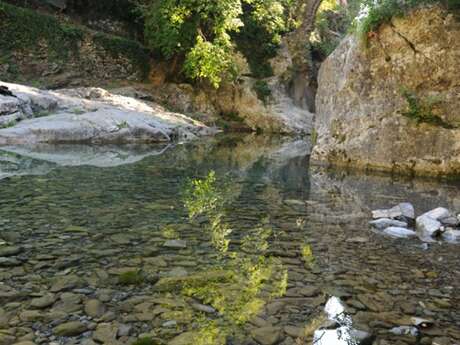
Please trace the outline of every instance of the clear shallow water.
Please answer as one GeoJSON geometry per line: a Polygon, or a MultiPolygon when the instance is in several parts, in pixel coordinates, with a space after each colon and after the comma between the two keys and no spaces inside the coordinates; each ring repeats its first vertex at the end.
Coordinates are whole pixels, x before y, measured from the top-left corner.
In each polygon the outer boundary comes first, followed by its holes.
{"type": "Polygon", "coordinates": [[[225,136],[200,142],[168,147],[106,147],[44,146],[36,148],[5,148],[0,153],[0,244],[0,340],[9,341],[32,337],[36,343],[91,344],[92,338],[99,343],[129,344],[141,337],[150,337],[155,344],[310,344],[312,333],[322,322],[324,305],[330,296],[342,297],[353,319],[354,327],[375,334],[374,344],[429,344],[442,338],[449,344],[460,343],[460,265],[460,246],[435,242],[426,251],[419,240],[396,240],[371,231],[367,224],[370,209],[392,206],[402,201],[412,201],[419,213],[441,205],[460,211],[459,185],[424,180],[393,180],[389,177],[356,175],[309,166],[307,153],[310,145],[300,141],[249,136],[225,136]],[[395,335],[388,330],[409,324],[412,316],[433,320],[434,324],[417,336],[395,335]],[[193,188],[192,180],[206,181],[193,188]]]}

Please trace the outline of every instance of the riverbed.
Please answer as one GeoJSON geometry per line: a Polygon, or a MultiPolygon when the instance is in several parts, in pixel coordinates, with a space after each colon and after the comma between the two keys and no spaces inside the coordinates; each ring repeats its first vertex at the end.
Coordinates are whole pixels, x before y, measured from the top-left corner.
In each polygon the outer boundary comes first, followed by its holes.
{"type": "Polygon", "coordinates": [[[0,345],[29,340],[33,344],[133,344],[262,344],[311,344],[314,331],[327,323],[322,309],[331,296],[340,298],[353,322],[352,328],[366,332],[370,344],[460,344],[460,245],[442,242],[425,244],[417,239],[395,239],[371,230],[368,224],[371,209],[390,207],[404,201],[412,202],[419,214],[441,205],[460,213],[460,185],[452,181],[427,180],[356,173],[309,165],[309,141],[251,135],[222,135],[189,143],[154,146],[93,146],[71,145],[0,148],[0,345]],[[417,327],[417,333],[397,334],[413,327],[414,316],[427,321],[426,327],[417,327]]]}

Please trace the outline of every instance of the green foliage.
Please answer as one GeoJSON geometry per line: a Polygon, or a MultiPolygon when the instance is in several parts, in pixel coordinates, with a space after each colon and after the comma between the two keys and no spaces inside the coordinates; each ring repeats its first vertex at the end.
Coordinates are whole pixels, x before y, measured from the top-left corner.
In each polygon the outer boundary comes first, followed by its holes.
{"type": "Polygon", "coordinates": [[[138,271],[128,271],[128,272],[121,273],[118,278],[119,284],[124,285],[139,285],[143,283],[144,282],[144,278],[140,272],[138,271]]]}
{"type": "Polygon", "coordinates": [[[264,102],[264,103],[268,103],[269,100],[272,94],[272,92],[269,86],[266,81],[262,80],[257,80],[254,85],[254,90],[256,91],[258,98],[264,102]]]}
{"type": "Polygon", "coordinates": [[[17,7],[0,1],[0,52],[3,57],[14,51],[40,51],[46,43],[47,53],[50,59],[63,62],[67,61],[72,55],[78,57],[79,51],[79,47],[85,38],[90,38],[97,47],[101,47],[113,56],[118,57],[122,56],[126,57],[142,70],[146,76],[149,68],[149,52],[137,42],[123,38],[100,33],[94,33],[86,29],[71,25],[65,24],[60,22],[54,17],[42,14],[32,10],[17,7]]]}
{"type": "Polygon", "coordinates": [[[446,122],[440,117],[433,113],[433,109],[440,101],[440,99],[434,98],[429,98],[422,100],[418,97],[416,93],[405,88],[401,90],[402,95],[405,99],[408,105],[407,110],[402,113],[405,116],[416,121],[418,123],[427,123],[449,129],[454,128],[454,126],[446,122]]]}
{"type": "Polygon", "coordinates": [[[236,73],[231,73],[234,68],[231,52],[229,44],[211,43],[213,42],[206,41],[200,36],[198,36],[195,45],[187,54],[184,69],[188,77],[200,80],[207,79],[213,87],[218,88],[224,75],[230,76],[230,72],[233,76],[236,73]]]}
{"type": "Polygon", "coordinates": [[[50,52],[54,54],[58,57],[67,57],[70,53],[78,48],[78,42],[81,41],[84,35],[82,30],[76,27],[59,23],[56,19],[50,16],[39,14],[34,11],[13,6],[0,1],[0,46],[2,51],[12,51],[16,49],[25,49],[36,46],[45,40],[48,45],[50,52]]]}
{"type": "Polygon", "coordinates": [[[233,79],[236,71],[234,59],[235,41],[259,76],[272,74],[267,62],[267,57],[272,55],[280,41],[281,34],[285,32],[293,25],[288,8],[298,0],[229,0],[211,1],[189,0],[150,0],[147,5],[142,7],[145,19],[145,36],[147,44],[151,47],[158,50],[168,59],[177,58],[184,63],[184,71],[189,78],[209,81],[214,87],[218,87],[223,79],[233,79]]]}
{"type": "Polygon", "coordinates": [[[370,33],[377,31],[377,30],[381,24],[390,22],[393,17],[399,17],[404,15],[412,9],[417,7],[435,4],[440,4],[451,10],[458,10],[460,7],[460,0],[364,0],[361,5],[361,9],[360,13],[355,20],[353,24],[355,31],[362,41],[362,42],[366,43],[370,33]]]}
{"type": "Polygon", "coordinates": [[[13,121],[6,122],[2,124],[0,124],[0,129],[3,129],[12,127],[16,125],[17,123],[17,121],[15,120],[11,120],[13,121]]]}

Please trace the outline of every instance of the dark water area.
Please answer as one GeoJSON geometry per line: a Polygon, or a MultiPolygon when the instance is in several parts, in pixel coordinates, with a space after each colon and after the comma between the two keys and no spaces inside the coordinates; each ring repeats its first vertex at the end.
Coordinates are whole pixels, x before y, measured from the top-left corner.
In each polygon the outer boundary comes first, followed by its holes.
{"type": "MultiPolygon", "coordinates": [[[[368,225],[371,209],[391,207],[403,201],[413,202],[418,214],[440,206],[460,212],[460,186],[454,182],[393,178],[383,175],[365,175],[309,165],[309,143],[299,140],[248,135],[232,135],[178,145],[160,146],[44,146],[0,148],[0,344],[12,344],[26,340],[38,344],[131,344],[142,339],[147,344],[263,344],[312,344],[314,331],[320,328],[333,329],[339,327],[325,317],[324,306],[332,296],[340,298],[352,323],[349,327],[366,332],[365,342],[378,345],[399,344],[460,344],[460,245],[441,241],[425,244],[418,239],[395,239],[373,230],[368,225]]],[[[323,341],[316,344],[359,344],[347,339],[323,341]]]]}

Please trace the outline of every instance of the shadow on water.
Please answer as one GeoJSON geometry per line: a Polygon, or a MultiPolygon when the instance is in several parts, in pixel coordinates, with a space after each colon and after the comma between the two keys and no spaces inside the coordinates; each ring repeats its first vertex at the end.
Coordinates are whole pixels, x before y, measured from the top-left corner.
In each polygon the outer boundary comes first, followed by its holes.
{"type": "MultiPolygon", "coordinates": [[[[325,331],[321,339],[352,332],[339,322],[327,318],[324,309],[331,297],[338,297],[353,326],[353,331],[363,331],[376,345],[428,343],[439,336],[458,341],[460,275],[458,246],[435,242],[425,249],[418,240],[392,239],[371,231],[368,225],[371,209],[388,207],[403,201],[413,201],[418,213],[441,205],[460,211],[460,196],[457,184],[423,180],[397,180],[382,176],[360,175],[308,166],[309,143],[298,140],[248,135],[218,137],[169,147],[124,147],[52,146],[1,148],[0,156],[0,219],[0,334],[20,334],[33,326],[34,336],[46,343],[53,337],[60,344],[98,338],[105,328],[115,329],[114,343],[130,344],[141,337],[149,344],[183,345],[188,344],[280,344],[284,345],[311,344],[319,329],[325,331]],[[420,329],[416,336],[405,334],[397,327],[412,327],[412,317],[433,320],[428,329],[420,329]],[[81,322],[83,331],[70,337],[59,333],[56,327],[69,322],[81,322]],[[103,315],[91,316],[86,305],[92,299],[103,305],[103,315]],[[41,309],[35,308],[37,297],[50,299],[41,309]]],[[[327,345],[337,344],[328,339],[327,345]]]]}

